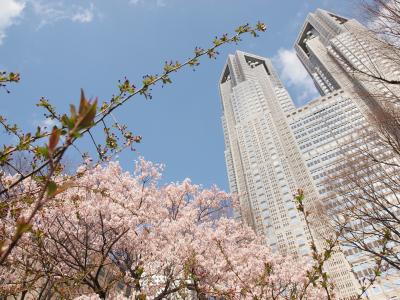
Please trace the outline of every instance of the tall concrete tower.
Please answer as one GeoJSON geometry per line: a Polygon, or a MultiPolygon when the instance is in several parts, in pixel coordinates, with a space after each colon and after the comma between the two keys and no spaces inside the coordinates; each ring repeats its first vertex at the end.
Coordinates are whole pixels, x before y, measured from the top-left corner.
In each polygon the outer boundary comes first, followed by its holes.
{"type": "Polygon", "coordinates": [[[400,82],[400,67],[398,61],[400,50],[385,43],[356,20],[345,18],[321,9],[316,10],[308,15],[296,40],[294,47],[297,55],[314,81],[315,85],[322,95],[326,94],[341,88],[353,93],[356,98],[374,110],[377,104],[382,104],[385,100],[399,98],[400,94],[400,88],[398,84],[390,84],[390,80],[400,82]]]}
{"type": "MultiPolygon", "coordinates": [[[[240,206],[237,216],[256,230],[274,250],[283,254],[306,255],[310,254],[309,243],[312,234],[322,248],[323,244],[317,235],[330,234],[317,219],[310,233],[303,218],[297,211],[293,202],[293,195],[299,187],[305,190],[306,208],[314,211],[320,203],[337,206],[337,197],[325,183],[344,161],[347,154],[360,140],[359,132],[370,127],[368,115],[383,108],[386,100],[399,101],[400,88],[378,79],[400,80],[400,67],[390,59],[390,54],[400,55],[397,49],[380,47],[380,41],[358,22],[323,10],[318,9],[308,15],[294,46],[299,58],[312,78],[321,96],[298,108],[295,107],[288,93],[279,79],[269,59],[240,51],[228,57],[219,82],[223,111],[222,121],[225,138],[225,155],[231,192],[238,194],[240,206]]],[[[358,293],[359,286],[358,282],[371,275],[373,260],[368,256],[343,245],[342,251],[335,254],[326,267],[337,288],[337,293],[341,299],[349,299],[358,293]]],[[[368,299],[395,299],[400,292],[400,280],[397,273],[382,279],[367,290],[368,299]]]]}
{"type": "MultiPolygon", "coordinates": [[[[354,129],[363,117],[356,106],[343,91],[313,101],[313,105],[298,109],[294,105],[289,95],[277,75],[269,59],[255,55],[238,51],[234,55],[230,55],[224,68],[219,82],[223,111],[222,121],[225,138],[225,156],[231,192],[235,193],[239,196],[240,206],[238,217],[255,229],[257,233],[265,238],[265,242],[274,250],[284,254],[301,256],[310,254],[309,243],[311,236],[303,217],[297,210],[292,197],[300,186],[304,190],[307,210],[315,207],[320,199],[320,190],[313,177],[317,175],[311,171],[308,164],[318,165],[324,159],[322,165],[332,157],[332,149],[337,148],[336,138],[354,129]],[[334,115],[343,113],[350,108],[354,108],[358,115],[346,114],[346,118],[335,119],[333,124],[330,119],[334,115]],[[341,131],[330,130],[324,123],[331,122],[331,127],[339,126],[341,131]]],[[[327,267],[328,271],[335,280],[338,294],[343,298],[352,297],[357,293],[358,285],[343,254],[339,253],[332,258],[327,267]]]]}
{"type": "MultiPolygon", "coordinates": [[[[328,121],[323,121],[324,117],[315,116],[317,121],[314,130],[319,135],[321,123],[327,122],[336,135],[334,139],[337,145],[332,144],[328,147],[310,143],[305,141],[312,138],[310,129],[302,138],[298,133],[299,127],[295,128],[295,134],[321,198],[324,203],[328,203],[335,208],[338,204],[339,196],[328,192],[323,183],[343,161],[343,148],[355,149],[368,140],[375,153],[387,153],[387,149],[373,140],[373,134],[366,138],[359,135],[358,129],[369,127],[371,131],[375,130],[364,116],[380,114],[390,103],[390,109],[400,106],[400,85],[390,83],[400,81],[400,66],[398,62],[400,50],[384,42],[356,20],[342,17],[322,9],[318,9],[308,15],[296,40],[294,47],[298,57],[312,78],[316,87],[322,95],[329,99],[343,92],[350,100],[355,109],[350,106],[341,112],[330,109],[324,112],[329,114],[335,112],[328,121]],[[346,120],[342,131],[336,120],[346,120]],[[345,130],[346,126],[354,127],[350,130],[345,130]],[[310,151],[303,151],[306,147],[310,151]]],[[[400,275],[398,271],[389,269],[367,292],[369,299],[400,299],[400,275]]],[[[356,275],[360,281],[373,275],[374,258],[351,247],[344,245],[343,250],[356,275]]],[[[364,242],[374,248],[376,240],[371,237],[364,242]]],[[[345,103],[336,101],[335,107],[347,107],[345,103]]],[[[387,199],[398,197],[387,192],[387,199]]],[[[384,169],[386,174],[390,174],[390,167],[384,169]]],[[[369,178],[364,178],[365,186],[369,183],[369,178]]],[[[311,103],[301,108],[304,111],[311,103]]],[[[300,116],[293,116],[290,120],[294,120],[300,116]]],[[[354,219],[355,224],[359,221],[354,219]]]]}
{"type": "Polygon", "coordinates": [[[311,180],[306,176],[301,176],[301,182],[297,182],[293,173],[306,172],[306,168],[301,162],[301,158],[294,147],[295,141],[290,133],[290,129],[285,119],[285,115],[295,110],[290,97],[277,76],[270,60],[259,56],[238,51],[233,55],[229,56],[220,81],[220,87],[223,110],[222,120],[224,131],[226,148],[225,153],[231,192],[239,194],[241,209],[240,215],[244,221],[254,227],[257,232],[266,236],[268,244],[284,252],[307,252],[307,233],[303,221],[296,211],[292,199],[297,187],[311,184],[311,180]]]}

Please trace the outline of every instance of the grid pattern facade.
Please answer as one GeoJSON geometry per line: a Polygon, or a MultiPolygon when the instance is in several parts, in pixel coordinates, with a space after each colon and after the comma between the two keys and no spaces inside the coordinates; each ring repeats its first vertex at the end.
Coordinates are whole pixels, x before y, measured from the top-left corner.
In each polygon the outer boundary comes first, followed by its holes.
{"type": "MultiPolygon", "coordinates": [[[[312,172],[307,164],[314,163],[319,159],[324,161],[332,158],[327,158],[336,146],[332,131],[326,132],[327,126],[320,126],[324,121],[336,126],[338,122],[347,130],[348,118],[331,118],[341,113],[337,109],[346,110],[350,100],[339,93],[319,100],[314,101],[313,107],[309,106],[297,109],[277,76],[269,59],[239,51],[229,56],[220,80],[220,89],[223,111],[222,121],[225,137],[225,154],[231,191],[239,195],[241,210],[238,214],[244,221],[255,229],[258,234],[264,236],[266,242],[272,249],[281,253],[300,256],[310,254],[309,241],[311,237],[303,218],[296,209],[293,200],[293,195],[300,186],[304,190],[309,208],[321,199],[316,181],[312,178],[318,173],[312,172]],[[312,156],[316,149],[325,149],[325,152],[312,156]],[[327,142],[329,149],[321,148],[321,144],[327,142]]],[[[347,262],[342,254],[338,253],[329,261],[327,269],[334,280],[342,299],[350,298],[356,293],[358,286],[347,262]]],[[[337,134],[345,134],[344,131],[337,134]]]]}
{"type": "Polygon", "coordinates": [[[363,105],[367,105],[371,109],[376,109],[376,104],[383,101],[400,95],[400,87],[379,80],[379,78],[396,81],[400,80],[400,67],[398,63],[399,49],[384,45],[358,21],[338,16],[318,8],[314,13],[308,15],[294,46],[298,57],[314,80],[315,85],[322,95],[326,94],[341,88],[353,93],[352,97],[363,105]]]}
{"type": "MultiPolygon", "coordinates": [[[[318,120],[312,131],[312,126],[293,124],[295,134],[317,189],[323,201],[334,206],[337,201],[336,196],[328,191],[325,182],[343,162],[342,158],[353,148],[358,147],[357,143],[366,143],[357,133],[360,128],[368,128],[368,122],[363,116],[380,109],[380,105],[384,105],[385,100],[399,98],[400,92],[399,88],[376,79],[372,76],[383,77],[390,80],[398,80],[400,73],[399,65],[389,58],[398,50],[391,48],[380,48],[376,38],[356,20],[349,20],[318,8],[314,13],[309,14],[299,34],[294,47],[299,58],[313,79],[316,86],[320,93],[329,97],[343,93],[343,95],[333,101],[325,115],[315,116],[318,120]],[[329,139],[329,131],[333,133],[329,139]]],[[[381,277],[379,282],[370,288],[367,292],[369,299],[400,299],[400,280],[399,273],[381,277]]],[[[343,251],[352,267],[354,273],[360,281],[371,274],[373,264],[371,259],[355,249],[343,246],[343,251]]],[[[379,146],[371,139],[371,147],[378,151],[379,146]]]]}

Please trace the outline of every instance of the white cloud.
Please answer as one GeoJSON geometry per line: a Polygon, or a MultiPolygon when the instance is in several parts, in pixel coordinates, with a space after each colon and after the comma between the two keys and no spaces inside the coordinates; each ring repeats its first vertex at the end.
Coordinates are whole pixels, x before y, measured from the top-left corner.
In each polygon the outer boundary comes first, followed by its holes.
{"type": "Polygon", "coordinates": [[[43,130],[48,130],[52,128],[54,126],[59,125],[59,123],[55,120],[50,119],[46,119],[41,121],[40,120],[39,125],[42,129],[43,130]]]}
{"type": "Polygon", "coordinates": [[[32,0],[28,0],[32,6],[34,13],[39,16],[41,20],[38,29],[48,24],[51,24],[60,21],[64,20],[68,20],[73,22],[86,23],[91,22],[94,18],[94,4],[92,3],[87,7],[75,5],[68,5],[61,1],[54,1],[32,0]]]}
{"type": "Polygon", "coordinates": [[[1,45],[3,40],[6,36],[5,32],[7,28],[13,25],[17,21],[25,7],[25,2],[14,0],[1,0],[0,3],[0,43],[1,45]]]}
{"type": "Polygon", "coordinates": [[[150,4],[152,6],[161,7],[165,7],[167,4],[166,0],[129,0],[129,3],[133,5],[145,4],[150,4]]]}
{"type": "Polygon", "coordinates": [[[40,119],[42,118],[41,116],[39,117],[35,112],[32,117],[33,121],[32,122],[33,128],[40,127],[42,131],[47,131],[51,130],[53,126],[60,126],[60,124],[57,120],[53,120],[49,118],[44,119],[40,119]]]}
{"type": "Polygon", "coordinates": [[[94,17],[94,12],[93,14],[94,7],[93,3],[92,3],[89,8],[79,8],[79,9],[73,16],[72,14],[71,20],[75,22],[87,23],[92,21],[94,17]]]}
{"type": "Polygon", "coordinates": [[[284,49],[280,48],[276,56],[274,56],[273,60],[280,73],[280,77],[288,88],[294,90],[295,93],[294,97],[297,103],[301,104],[319,95],[316,89],[312,80],[298,58],[294,50],[284,49]]]}
{"type": "Polygon", "coordinates": [[[64,20],[81,23],[88,23],[94,20],[95,14],[95,8],[93,2],[85,6],[67,4],[67,1],[59,0],[0,0],[0,46],[6,36],[6,30],[11,26],[17,23],[25,9],[29,6],[35,15],[39,17],[40,21],[38,29],[48,24],[50,24],[64,20]]]}

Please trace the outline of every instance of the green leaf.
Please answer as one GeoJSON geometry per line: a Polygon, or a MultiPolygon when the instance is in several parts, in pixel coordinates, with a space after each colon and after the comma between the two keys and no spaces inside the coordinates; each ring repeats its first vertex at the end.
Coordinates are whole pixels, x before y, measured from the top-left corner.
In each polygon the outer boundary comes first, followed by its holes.
{"type": "Polygon", "coordinates": [[[137,296],[136,295],[137,300],[146,300],[147,298],[145,294],[142,293],[140,294],[137,296]]]}
{"type": "Polygon", "coordinates": [[[259,21],[256,25],[256,28],[258,31],[265,32],[267,28],[265,24],[259,21]]]}
{"type": "Polygon", "coordinates": [[[80,103],[79,108],[79,115],[83,114],[86,110],[87,111],[88,106],[88,102],[85,97],[83,89],[81,89],[80,103]]]}
{"type": "Polygon", "coordinates": [[[71,118],[74,118],[72,119],[76,118],[77,115],[75,106],[72,104],[70,104],[70,110],[71,118]]]}
{"type": "Polygon", "coordinates": [[[164,68],[164,72],[167,73],[171,72],[174,68],[173,65],[172,60],[171,62],[167,63],[169,62],[165,62],[164,68]]]}
{"type": "Polygon", "coordinates": [[[53,197],[55,194],[57,190],[57,185],[54,181],[50,181],[47,187],[47,196],[49,197],[53,197]]]}
{"type": "Polygon", "coordinates": [[[151,75],[147,75],[143,77],[143,81],[142,82],[144,86],[148,86],[153,84],[155,79],[156,79],[156,76],[151,75]]]}
{"type": "Polygon", "coordinates": [[[199,65],[199,63],[198,59],[194,58],[192,59],[188,62],[191,67],[199,65]]]}
{"type": "Polygon", "coordinates": [[[225,43],[229,41],[228,35],[226,34],[224,34],[224,36],[223,34],[220,40],[220,41],[225,43]]]}
{"type": "Polygon", "coordinates": [[[253,37],[258,37],[258,35],[256,31],[255,30],[251,30],[250,32],[253,37]]]}
{"type": "Polygon", "coordinates": [[[42,238],[44,236],[44,232],[40,230],[36,230],[33,232],[35,237],[38,239],[42,238]]]}
{"type": "Polygon", "coordinates": [[[135,275],[139,278],[141,277],[144,271],[144,268],[142,267],[137,267],[135,270],[135,275]]]}
{"type": "Polygon", "coordinates": [[[213,41],[213,44],[216,46],[218,46],[222,44],[223,42],[219,39],[216,37],[215,38],[213,41]]]}
{"type": "Polygon", "coordinates": [[[231,38],[232,42],[236,43],[236,44],[241,41],[241,38],[237,36],[234,36],[232,39],[231,38]]]}
{"type": "Polygon", "coordinates": [[[74,127],[74,123],[73,120],[66,115],[64,115],[61,117],[61,121],[63,125],[69,129],[72,129],[74,127]]]}
{"type": "Polygon", "coordinates": [[[38,126],[35,133],[35,137],[37,138],[41,136],[42,135],[41,128],[42,127],[38,126]]]}
{"type": "Polygon", "coordinates": [[[88,103],[88,105],[86,109],[87,110],[82,113],[82,116],[80,112],[81,121],[79,123],[79,128],[87,128],[92,126],[94,122],[94,119],[96,115],[97,109],[97,101],[96,99],[93,103],[93,104],[88,103]]]}
{"type": "Polygon", "coordinates": [[[82,137],[82,134],[78,132],[74,132],[70,135],[74,138],[78,138],[82,137]]]}
{"type": "Polygon", "coordinates": [[[165,76],[162,76],[162,79],[161,77],[163,84],[173,83],[172,82],[169,76],[167,75],[163,75],[165,76]]]}
{"type": "Polygon", "coordinates": [[[18,235],[19,233],[19,235],[27,232],[31,230],[32,226],[31,224],[27,223],[19,223],[17,226],[16,231],[18,235]]]}
{"type": "Polygon", "coordinates": [[[32,196],[27,195],[26,196],[22,198],[22,201],[27,204],[32,205],[30,204],[34,203],[34,198],[30,197],[32,196]]]}
{"type": "Polygon", "coordinates": [[[42,146],[44,147],[37,147],[36,150],[36,154],[45,158],[48,158],[49,157],[49,153],[48,148],[47,146],[42,146]]]}
{"type": "Polygon", "coordinates": [[[139,143],[141,142],[142,138],[142,136],[138,136],[140,135],[136,136],[133,138],[133,140],[134,142],[139,143]]]}

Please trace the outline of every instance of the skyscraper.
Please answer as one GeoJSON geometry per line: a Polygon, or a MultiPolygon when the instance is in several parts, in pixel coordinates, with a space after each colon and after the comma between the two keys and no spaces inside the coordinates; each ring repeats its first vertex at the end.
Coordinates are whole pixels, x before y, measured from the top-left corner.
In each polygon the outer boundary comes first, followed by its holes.
{"type": "MultiPolygon", "coordinates": [[[[321,159],[315,157],[310,163],[309,167],[323,202],[339,207],[341,202],[340,195],[327,191],[326,186],[323,182],[329,174],[333,175],[340,164],[346,163],[346,159],[351,151],[365,144],[377,155],[390,156],[390,150],[383,145],[378,140],[374,141],[374,134],[377,129],[370,125],[370,119],[365,120],[365,116],[379,115],[388,108],[392,111],[394,103],[398,107],[400,96],[400,90],[399,85],[389,83],[400,79],[400,69],[397,59],[400,50],[385,43],[356,20],[345,18],[324,10],[319,9],[308,15],[296,40],[294,47],[299,58],[314,81],[315,85],[322,95],[331,95],[343,90],[359,111],[348,109],[334,118],[348,119],[350,114],[358,124],[354,129],[340,134],[335,138],[338,143],[332,150],[337,158],[329,163],[324,163],[320,166],[314,164],[321,159]],[[371,134],[365,135],[365,129],[369,129],[371,134]]],[[[389,268],[387,274],[381,276],[376,284],[369,289],[368,296],[373,299],[399,299],[394,296],[400,294],[400,277],[397,270],[389,268]]],[[[374,258],[369,256],[366,252],[360,253],[360,249],[353,249],[344,245],[343,250],[357,277],[361,281],[365,278],[373,275],[374,258]]],[[[359,188],[363,190],[373,183],[378,194],[385,194],[387,210],[389,209],[391,198],[398,199],[392,192],[386,192],[384,187],[377,180],[383,182],[387,179],[381,173],[389,174],[393,172],[390,167],[381,165],[374,176],[383,176],[379,179],[375,178],[372,182],[368,174],[358,182],[359,188]]],[[[371,249],[379,249],[378,236],[366,235],[362,242],[368,244],[371,249]]],[[[316,146],[313,151],[322,153],[326,150],[316,146]]],[[[354,226],[359,226],[359,220],[353,220],[354,226]]],[[[368,225],[363,225],[365,233],[369,231],[368,225]]],[[[338,128],[333,127],[336,132],[341,133],[338,128]]],[[[388,176],[397,176],[393,174],[388,176]]]]}
{"type": "MultiPolygon", "coordinates": [[[[284,121],[285,114],[295,110],[294,105],[275,72],[269,59],[237,51],[235,55],[230,55],[221,78],[220,86],[223,110],[222,122],[224,130],[226,147],[225,154],[231,191],[240,195],[241,211],[241,217],[260,234],[265,234],[268,239],[268,243],[282,251],[303,251],[295,241],[296,235],[306,240],[307,236],[304,225],[292,202],[292,194],[299,185],[293,178],[290,169],[296,167],[297,172],[305,171],[305,167],[300,164],[291,164],[297,159],[289,160],[291,156],[296,155],[291,147],[284,147],[290,144],[294,144],[288,125],[284,121]],[[290,221],[293,216],[302,226],[294,225],[290,221]],[[299,232],[294,234],[295,229],[299,232]]],[[[301,186],[311,184],[309,178],[304,177],[301,186]]]]}
{"type": "Polygon", "coordinates": [[[297,55],[314,81],[315,85],[319,91],[323,95],[341,88],[353,93],[357,100],[375,109],[376,104],[392,97],[397,98],[400,94],[400,89],[398,85],[390,85],[390,80],[400,80],[400,68],[398,61],[399,49],[390,46],[383,42],[355,19],[348,19],[318,8],[316,11],[308,15],[296,40],[294,47],[297,55]]]}
{"type": "MultiPolygon", "coordinates": [[[[223,111],[222,121],[225,140],[225,155],[231,192],[238,194],[241,208],[237,215],[256,230],[274,250],[284,254],[305,255],[310,254],[309,241],[311,237],[303,218],[297,211],[293,202],[293,196],[298,188],[304,189],[307,208],[314,209],[323,201],[335,201],[324,182],[335,169],[344,154],[342,149],[354,142],[360,129],[368,126],[366,115],[377,106],[378,101],[373,96],[373,92],[384,87],[361,81],[354,73],[355,67],[362,69],[375,61],[367,61],[365,49],[357,47],[360,43],[369,46],[356,34],[365,31],[361,24],[322,10],[318,10],[308,16],[295,45],[296,52],[309,73],[322,96],[299,108],[295,107],[292,100],[280,80],[269,59],[240,51],[229,56],[220,78],[220,89],[223,111]],[[350,47],[352,52],[348,52],[344,47],[350,47]],[[362,59],[362,65],[357,61],[362,59]]],[[[348,299],[358,293],[359,285],[356,278],[361,279],[371,271],[368,259],[350,251],[335,254],[326,267],[337,288],[340,299],[348,299]]],[[[378,285],[368,291],[369,299],[389,299],[399,291],[392,285],[386,289],[378,285]]],[[[324,233],[323,226],[316,225],[319,233],[324,233]]],[[[389,68],[390,64],[386,63],[383,68],[389,68]]]]}
{"type": "MultiPolygon", "coordinates": [[[[302,256],[310,253],[309,242],[311,237],[303,217],[297,210],[293,201],[293,195],[300,186],[305,191],[307,208],[318,203],[319,193],[307,164],[329,156],[335,146],[335,136],[331,136],[331,131],[326,132],[327,126],[316,126],[320,117],[329,120],[331,116],[353,105],[343,91],[339,91],[333,95],[315,100],[312,105],[296,109],[289,95],[279,79],[269,59],[239,51],[229,56],[220,80],[220,88],[223,110],[222,122],[225,136],[225,155],[231,192],[238,194],[241,207],[240,215],[243,221],[252,226],[258,234],[264,236],[267,244],[274,250],[286,254],[302,256]],[[312,148],[319,147],[324,143],[329,143],[325,152],[316,156],[307,157],[312,148]],[[319,135],[309,135],[306,129],[312,125],[312,131],[324,133],[320,141],[319,135]],[[329,115],[323,112],[318,115],[319,111],[330,111],[329,115]]],[[[329,273],[334,277],[340,296],[344,298],[354,296],[358,287],[349,265],[343,255],[338,253],[328,265],[329,273]]],[[[349,119],[340,119],[335,122],[349,125],[349,119]]],[[[351,130],[347,125],[346,130],[351,130]]]]}

